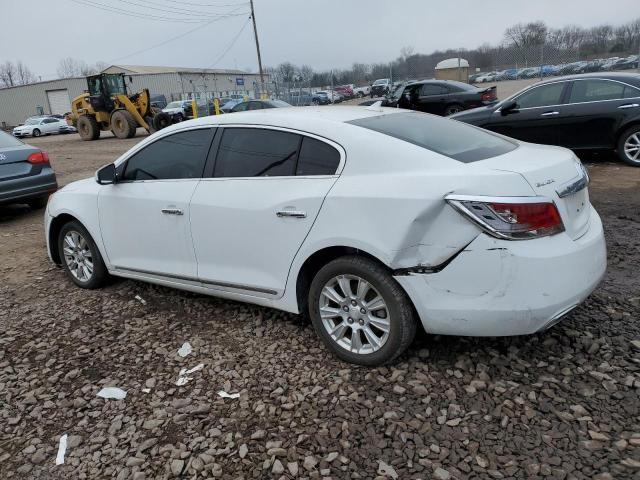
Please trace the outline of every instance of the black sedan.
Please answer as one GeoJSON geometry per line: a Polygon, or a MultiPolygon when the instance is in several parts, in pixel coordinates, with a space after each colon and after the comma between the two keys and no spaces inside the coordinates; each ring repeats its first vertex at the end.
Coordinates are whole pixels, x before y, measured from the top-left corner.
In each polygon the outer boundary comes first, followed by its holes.
{"type": "Polygon", "coordinates": [[[46,153],[35,147],[25,144],[19,140],[5,133],[0,130],[0,204],[19,203],[25,203],[34,208],[41,208],[45,206],[49,195],[57,189],[57,180],[46,153]]]}
{"type": "MultiPolygon", "coordinates": [[[[496,87],[480,88],[462,82],[447,80],[424,80],[426,81],[410,82],[399,85],[390,96],[383,99],[382,106],[396,107],[420,111],[434,114],[447,116],[468,109],[491,104],[497,102],[496,87]]],[[[362,102],[361,105],[370,105],[377,100],[362,102]]]]}
{"type": "Polygon", "coordinates": [[[640,167],[640,75],[628,73],[592,73],[558,78],[534,84],[498,104],[459,113],[451,118],[478,126],[524,141],[562,146],[575,150],[587,149],[592,150],[616,150],[620,159],[631,165],[640,167]]]}
{"type": "Polygon", "coordinates": [[[233,107],[230,111],[230,113],[251,110],[257,110],[273,108],[292,107],[289,103],[279,100],[249,100],[251,101],[243,102],[239,103],[233,107]]]}

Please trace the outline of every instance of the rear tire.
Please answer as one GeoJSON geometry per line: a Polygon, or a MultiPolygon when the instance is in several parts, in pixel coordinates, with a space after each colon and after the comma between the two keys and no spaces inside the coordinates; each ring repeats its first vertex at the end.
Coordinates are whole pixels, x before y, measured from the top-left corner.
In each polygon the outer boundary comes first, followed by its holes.
{"type": "Polygon", "coordinates": [[[170,115],[165,112],[160,112],[154,116],[153,121],[153,126],[156,131],[160,130],[167,127],[171,125],[172,120],[170,115]]]}
{"type": "Polygon", "coordinates": [[[640,167],[640,125],[636,125],[631,127],[623,132],[620,136],[617,145],[617,153],[620,159],[629,165],[636,167],[640,167]]]}
{"type": "Polygon", "coordinates": [[[370,259],[360,256],[352,255],[339,258],[330,262],[319,271],[311,283],[308,296],[310,317],[317,333],[329,349],[344,361],[365,366],[378,366],[392,361],[404,352],[414,339],[417,324],[412,303],[402,288],[384,267],[370,259]],[[345,301],[335,301],[323,293],[329,286],[345,301]],[[342,290],[344,280],[349,293],[342,290]],[[320,314],[321,305],[325,313],[324,319],[320,314]],[[361,284],[366,287],[360,290],[361,284]]]}
{"type": "Polygon", "coordinates": [[[58,236],[58,254],[65,272],[70,279],[79,287],[87,289],[95,289],[104,285],[108,279],[109,275],[100,253],[93,239],[86,229],[78,222],[74,220],[65,224],[61,229],[58,236]]]}
{"type": "Polygon", "coordinates": [[[41,133],[39,129],[34,129],[32,132],[32,136],[34,137],[38,137],[41,136],[41,133]]]}
{"type": "Polygon", "coordinates": [[[94,116],[83,115],[78,118],[77,123],[77,130],[82,140],[87,141],[97,140],[100,136],[100,129],[96,120],[94,116]]]}
{"type": "Polygon", "coordinates": [[[464,106],[457,104],[451,104],[453,105],[448,105],[445,109],[444,114],[445,116],[449,116],[462,111],[464,110],[464,106]]]}
{"type": "Polygon", "coordinates": [[[125,110],[117,110],[112,113],[110,120],[112,133],[117,137],[121,139],[132,138],[136,134],[137,123],[131,114],[125,110]]]}

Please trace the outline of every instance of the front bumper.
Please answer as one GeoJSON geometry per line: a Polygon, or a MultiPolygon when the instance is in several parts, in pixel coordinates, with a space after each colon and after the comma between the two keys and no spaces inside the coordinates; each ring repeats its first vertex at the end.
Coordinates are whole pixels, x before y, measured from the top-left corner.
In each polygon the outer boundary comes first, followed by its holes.
{"type": "Polygon", "coordinates": [[[551,327],[589,295],[601,281],[606,269],[606,248],[601,220],[592,207],[589,231],[574,241],[565,233],[533,240],[517,241],[498,240],[485,234],[480,235],[444,269],[438,273],[399,275],[395,277],[413,301],[426,332],[434,334],[469,336],[505,336],[531,334],[551,327]]]}

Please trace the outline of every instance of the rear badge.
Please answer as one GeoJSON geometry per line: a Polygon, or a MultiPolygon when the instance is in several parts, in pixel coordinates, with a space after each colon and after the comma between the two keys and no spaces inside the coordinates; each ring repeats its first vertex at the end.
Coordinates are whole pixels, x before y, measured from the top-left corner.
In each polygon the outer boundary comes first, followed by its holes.
{"type": "Polygon", "coordinates": [[[540,188],[541,187],[548,185],[555,182],[555,180],[553,179],[549,179],[543,182],[536,183],[536,187],[540,188]]]}

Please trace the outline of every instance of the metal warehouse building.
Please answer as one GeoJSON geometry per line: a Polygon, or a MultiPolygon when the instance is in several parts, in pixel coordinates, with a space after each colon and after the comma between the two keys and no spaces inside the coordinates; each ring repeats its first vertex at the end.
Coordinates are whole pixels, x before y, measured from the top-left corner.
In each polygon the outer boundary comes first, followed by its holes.
{"type": "MultiPolygon", "coordinates": [[[[215,97],[223,97],[233,94],[247,95],[252,98],[258,96],[260,89],[260,75],[237,70],[206,69],[152,66],[127,65],[112,65],[102,72],[107,73],[123,73],[127,75],[127,86],[130,92],[135,92],[147,87],[152,95],[165,95],[167,101],[192,98],[201,99],[211,99],[215,97]]],[[[0,89],[0,126],[5,128],[23,123],[27,117],[40,114],[63,114],[70,111],[71,99],[83,93],[87,87],[85,77],[79,77],[40,82],[27,85],[4,88],[0,89]]]]}

